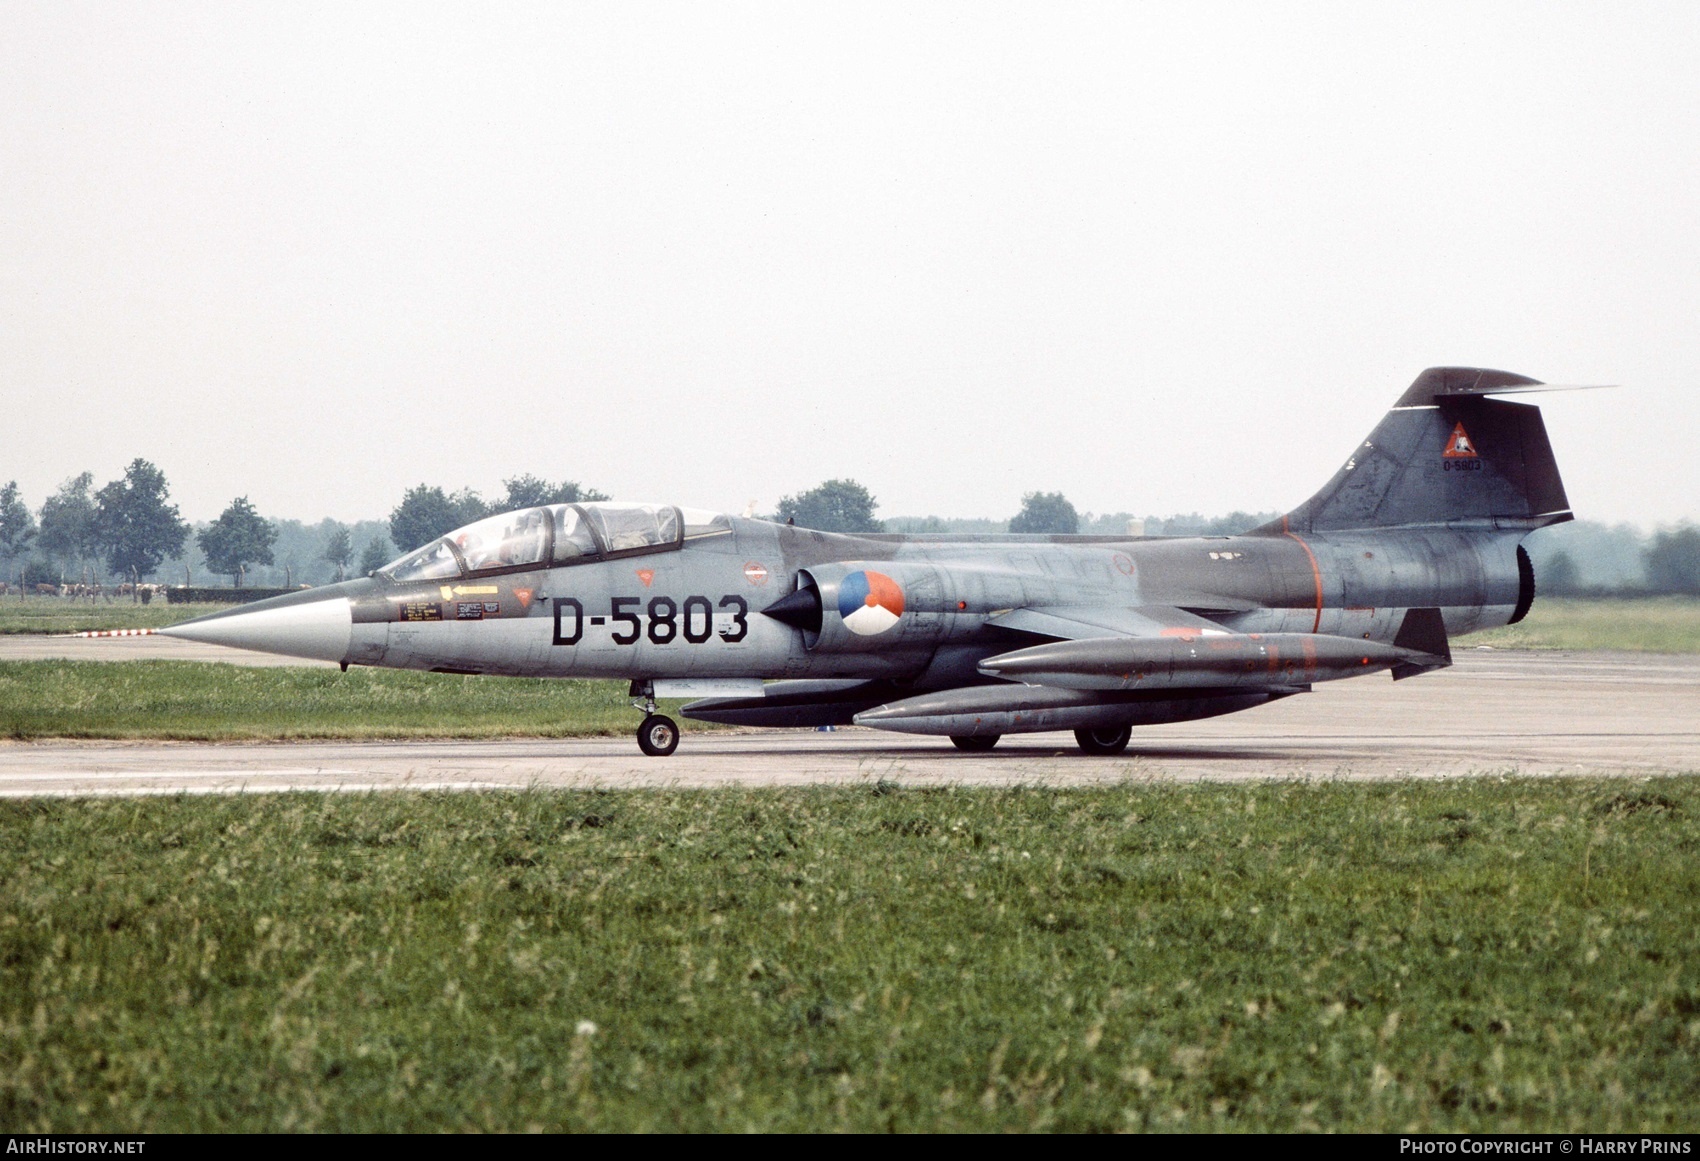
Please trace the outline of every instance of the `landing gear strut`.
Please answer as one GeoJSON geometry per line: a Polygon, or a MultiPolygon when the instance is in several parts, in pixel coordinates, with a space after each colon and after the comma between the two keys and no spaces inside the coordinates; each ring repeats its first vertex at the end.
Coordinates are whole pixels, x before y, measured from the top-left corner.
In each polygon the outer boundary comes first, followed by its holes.
{"type": "Polygon", "coordinates": [[[680,729],[676,722],[669,717],[656,712],[653,683],[648,681],[633,681],[630,690],[634,707],[642,710],[646,714],[637,730],[637,740],[640,750],[648,756],[669,756],[677,749],[680,739],[680,729]],[[642,701],[634,700],[641,697],[642,701]]]}

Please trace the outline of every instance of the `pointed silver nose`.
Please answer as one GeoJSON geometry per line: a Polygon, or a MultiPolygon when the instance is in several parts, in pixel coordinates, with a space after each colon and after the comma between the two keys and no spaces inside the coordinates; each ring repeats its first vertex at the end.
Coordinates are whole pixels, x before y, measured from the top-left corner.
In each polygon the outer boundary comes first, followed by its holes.
{"type": "Polygon", "coordinates": [[[336,662],[344,661],[349,651],[352,620],[350,599],[341,596],[305,601],[292,597],[276,598],[280,603],[271,607],[268,601],[255,606],[216,613],[158,631],[161,635],[260,652],[336,662]]]}

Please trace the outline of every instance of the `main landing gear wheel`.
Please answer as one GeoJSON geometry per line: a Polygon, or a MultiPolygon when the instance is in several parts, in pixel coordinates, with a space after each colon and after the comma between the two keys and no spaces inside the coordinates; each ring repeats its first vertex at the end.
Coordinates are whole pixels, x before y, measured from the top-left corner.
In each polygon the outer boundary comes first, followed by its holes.
{"type": "Polygon", "coordinates": [[[950,737],[951,742],[957,749],[968,752],[983,752],[991,750],[1001,740],[1001,735],[975,735],[971,736],[958,735],[950,737]]]}
{"type": "Polygon", "coordinates": [[[1131,725],[1119,727],[1110,727],[1095,729],[1078,729],[1074,731],[1078,746],[1084,754],[1095,756],[1112,756],[1122,753],[1128,745],[1131,735],[1131,725]]]}
{"type": "Polygon", "coordinates": [[[677,749],[680,739],[680,731],[676,722],[664,715],[652,713],[645,717],[637,732],[637,741],[643,753],[650,756],[669,756],[677,749]]]}

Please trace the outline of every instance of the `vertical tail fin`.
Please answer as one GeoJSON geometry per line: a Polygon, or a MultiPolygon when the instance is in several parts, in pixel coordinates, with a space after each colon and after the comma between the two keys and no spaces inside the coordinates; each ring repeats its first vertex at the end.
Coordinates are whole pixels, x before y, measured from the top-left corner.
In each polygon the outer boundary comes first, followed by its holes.
{"type": "Polygon", "coordinates": [[[1491,398],[1487,395],[1550,389],[1539,381],[1505,371],[1446,367],[1424,370],[1330,482],[1303,504],[1264,530],[1303,532],[1483,521],[1531,529],[1573,518],[1538,407],[1491,398]]]}

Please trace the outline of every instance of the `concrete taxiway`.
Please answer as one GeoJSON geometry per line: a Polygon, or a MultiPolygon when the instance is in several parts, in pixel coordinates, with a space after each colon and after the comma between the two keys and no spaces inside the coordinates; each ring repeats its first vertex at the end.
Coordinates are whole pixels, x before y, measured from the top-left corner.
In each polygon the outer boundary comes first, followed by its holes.
{"type": "Polygon", "coordinates": [[[136,743],[0,743],[0,797],[323,790],[523,788],[529,786],[626,788],[832,785],[892,780],[911,785],[1090,785],[1134,780],[1395,779],[1510,773],[1641,775],[1700,772],[1700,656],[1463,651],[1453,668],[1398,683],[1370,678],[1318,686],[1315,692],[1237,715],[1207,721],[1138,729],[1128,753],[1112,759],[1082,757],[1067,734],[1010,737],[988,754],[959,754],[947,741],[851,729],[835,731],[691,732],[671,759],[645,758],[630,739],[238,744],[136,743]]]}
{"type": "Polygon", "coordinates": [[[69,660],[107,662],[149,660],[216,662],[259,667],[285,666],[336,667],[334,662],[299,659],[153,635],[110,638],[81,638],[63,635],[0,634],[0,661],[69,660]]]}

